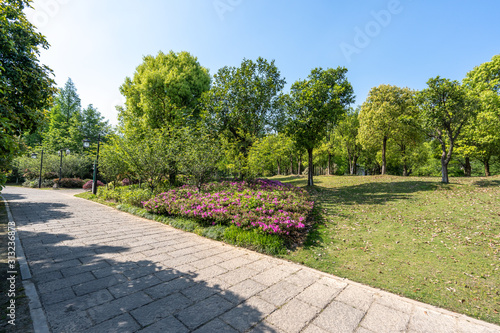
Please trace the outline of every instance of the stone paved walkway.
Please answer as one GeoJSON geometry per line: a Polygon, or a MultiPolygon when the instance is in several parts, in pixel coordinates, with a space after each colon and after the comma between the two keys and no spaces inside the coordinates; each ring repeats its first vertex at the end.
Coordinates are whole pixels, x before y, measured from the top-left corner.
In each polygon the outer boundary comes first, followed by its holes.
{"type": "Polygon", "coordinates": [[[500,327],[476,320],[368,287],[295,264],[210,240],[72,196],[75,192],[53,191],[8,187],[1,192],[8,201],[19,232],[34,283],[38,292],[52,332],[303,332],[311,333],[330,332],[436,332],[487,333],[500,332],[500,327]]]}

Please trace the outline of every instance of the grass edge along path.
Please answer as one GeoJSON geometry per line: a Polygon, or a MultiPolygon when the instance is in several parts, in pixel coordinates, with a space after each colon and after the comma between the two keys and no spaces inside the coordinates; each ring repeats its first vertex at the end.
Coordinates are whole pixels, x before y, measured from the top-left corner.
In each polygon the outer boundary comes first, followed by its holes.
{"type": "MultiPolygon", "coordinates": [[[[311,232],[303,246],[285,255],[284,258],[313,268],[328,273],[495,324],[500,325],[500,176],[484,178],[452,178],[450,184],[441,184],[438,178],[381,176],[320,176],[315,178],[316,186],[309,191],[319,210],[322,218],[311,232]]],[[[273,177],[272,179],[305,187],[306,179],[302,177],[273,177]]]]}

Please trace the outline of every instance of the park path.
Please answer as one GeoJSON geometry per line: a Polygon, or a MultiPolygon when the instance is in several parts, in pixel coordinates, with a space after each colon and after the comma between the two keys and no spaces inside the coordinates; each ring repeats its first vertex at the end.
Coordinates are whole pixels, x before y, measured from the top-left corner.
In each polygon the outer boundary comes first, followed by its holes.
{"type": "Polygon", "coordinates": [[[500,327],[349,281],[292,263],[183,232],[162,224],[140,218],[73,196],[74,191],[39,190],[8,186],[1,192],[9,205],[16,223],[34,284],[40,297],[42,307],[51,332],[309,332],[353,332],[360,333],[379,332],[500,333],[500,327]]]}

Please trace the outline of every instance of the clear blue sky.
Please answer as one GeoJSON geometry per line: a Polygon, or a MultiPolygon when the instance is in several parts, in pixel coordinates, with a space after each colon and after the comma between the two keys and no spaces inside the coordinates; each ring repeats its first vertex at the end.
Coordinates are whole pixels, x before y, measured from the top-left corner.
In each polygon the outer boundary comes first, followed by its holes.
{"type": "Polygon", "coordinates": [[[496,54],[500,54],[500,2],[496,0],[473,1],[387,0],[356,1],[230,0],[34,0],[34,10],[26,10],[29,19],[47,39],[51,46],[47,51],[42,51],[41,62],[53,69],[57,85],[62,87],[70,76],[74,82],[84,105],[93,104],[113,124],[117,124],[117,113],[114,106],[125,102],[118,89],[127,75],[131,77],[144,56],[162,51],[187,51],[198,58],[201,65],[209,69],[212,75],[223,66],[238,66],[244,58],[253,60],[260,56],[274,61],[287,82],[286,91],[295,80],[306,78],[312,68],[345,66],[356,95],[356,105],[362,104],[371,88],[383,83],[416,89],[425,88],[427,79],[437,76],[460,80],[475,66],[488,61],[496,54]]]}

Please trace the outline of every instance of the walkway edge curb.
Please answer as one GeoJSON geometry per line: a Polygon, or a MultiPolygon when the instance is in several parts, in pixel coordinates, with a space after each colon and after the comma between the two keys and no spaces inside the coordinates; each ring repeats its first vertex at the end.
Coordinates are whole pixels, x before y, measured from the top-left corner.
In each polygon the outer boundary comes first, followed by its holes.
{"type": "MultiPolygon", "coordinates": [[[[22,281],[25,292],[29,300],[29,308],[34,330],[35,333],[48,333],[50,332],[47,319],[42,307],[37,290],[34,284],[31,280],[32,277],[19,236],[16,225],[15,235],[16,256],[19,264],[22,281]]],[[[0,198],[4,201],[9,222],[15,223],[7,200],[0,194],[0,198]]]]}

